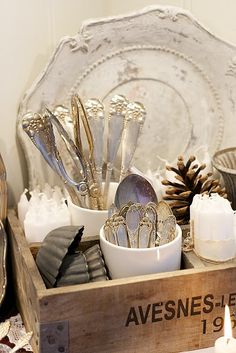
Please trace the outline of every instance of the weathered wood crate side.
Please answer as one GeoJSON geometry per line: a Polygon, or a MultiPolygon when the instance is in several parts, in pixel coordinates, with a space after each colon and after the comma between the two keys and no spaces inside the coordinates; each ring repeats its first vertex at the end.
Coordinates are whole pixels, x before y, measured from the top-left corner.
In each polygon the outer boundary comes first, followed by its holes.
{"type": "Polygon", "coordinates": [[[37,345],[38,347],[38,337],[39,335],[38,326],[40,310],[38,298],[38,293],[43,290],[46,291],[46,288],[35,263],[28,245],[25,238],[24,233],[16,216],[14,210],[8,210],[7,229],[9,244],[11,251],[11,258],[12,264],[14,285],[16,294],[17,306],[22,316],[25,326],[28,331],[33,331],[33,335],[32,344],[34,352],[38,352],[37,345]]]}
{"type": "Polygon", "coordinates": [[[225,303],[229,303],[233,307],[236,303],[235,281],[236,271],[235,267],[178,271],[174,274],[170,273],[163,275],[144,276],[140,278],[134,278],[127,280],[115,280],[111,283],[75,288],[70,287],[50,290],[47,295],[40,299],[41,313],[42,322],[53,322],[53,320],[62,320],[69,322],[70,332],[70,352],[76,353],[79,348],[82,353],[99,352],[161,352],[173,353],[212,346],[216,338],[224,333],[218,329],[222,321],[225,303]]]}
{"type": "Polygon", "coordinates": [[[23,244],[20,251],[14,250],[15,258],[14,263],[19,261],[19,265],[15,269],[16,276],[20,276],[21,285],[16,285],[19,298],[19,306],[28,329],[34,329],[39,335],[40,347],[37,351],[37,335],[34,339],[35,352],[46,353],[55,353],[59,346],[66,352],[75,353],[79,352],[86,353],[102,352],[107,353],[146,353],[174,353],[212,346],[216,338],[223,334],[223,324],[224,304],[229,304],[231,308],[236,305],[236,268],[234,262],[215,266],[195,268],[160,274],[143,276],[97,283],[93,283],[50,289],[45,289],[30,252],[21,231],[16,225],[17,219],[11,210],[9,216],[11,242],[13,247],[19,247],[19,242],[23,244]],[[34,300],[30,304],[25,297],[33,293],[34,300]],[[22,270],[23,264],[27,269],[22,270]]]}

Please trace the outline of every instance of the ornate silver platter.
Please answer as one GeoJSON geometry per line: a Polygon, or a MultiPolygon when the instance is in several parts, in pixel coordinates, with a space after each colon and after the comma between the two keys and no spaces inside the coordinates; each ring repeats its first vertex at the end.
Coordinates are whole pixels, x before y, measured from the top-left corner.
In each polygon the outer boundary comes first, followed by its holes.
{"type": "Polygon", "coordinates": [[[129,15],[86,22],[75,37],[62,39],[41,76],[26,94],[19,111],[18,124],[18,133],[23,144],[28,162],[30,186],[55,178],[22,130],[21,121],[27,112],[38,112],[46,105],[52,109],[60,103],[70,108],[70,96],[76,92],[84,99],[96,97],[102,100],[106,107],[113,94],[125,94],[129,99],[143,102],[147,111],[147,116],[134,158],[134,165],[144,172],[158,169],[162,158],[171,162],[180,154],[190,154],[205,145],[211,156],[222,145],[226,147],[234,144],[232,131],[235,130],[236,76],[236,47],[224,42],[217,38],[203,27],[187,12],[179,8],[154,6],[129,15]]]}
{"type": "Polygon", "coordinates": [[[3,225],[1,221],[0,222],[0,307],[1,309],[1,305],[5,296],[7,282],[6,263],[7,242],[7,238],[5,230],[3,225]]]}
{"type": "Polygon", "coordinates": [[[5,296],[7,283],[7,271],[6,266],[7,246],[7,237],[4,226],[7,214],[7,193],[6,172],[5,167],[1,155],[0,156],[0,308],[1,310],[1,305],[5,296]]]}

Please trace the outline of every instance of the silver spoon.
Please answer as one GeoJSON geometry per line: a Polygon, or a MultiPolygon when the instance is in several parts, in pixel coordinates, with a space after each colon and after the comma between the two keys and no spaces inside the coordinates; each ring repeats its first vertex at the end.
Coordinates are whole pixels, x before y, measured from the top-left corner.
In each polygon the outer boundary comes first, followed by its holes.
{"type": "Polygon", "coordinates": [[[107,150],[107,156],[106,160],[107,164],[106,175],[104,189],[103,193],[104,201],[104,209],[107,209],[107,201],[109,190],[110,182],[114,164],[120,144],[124,127],[126,111],[127,106],[128,102],[124,96],[120,95],[116,95],[110,100],[110,105],[108,123],[108,127],[107,150]]]}
{"type": "Polygon", "coordinates": [[[138,248],[138,237],[139,225],[143,215],[142,214],[142,205],[138,203],[134,204],[132,204],[129,208],[126,214],[126,224],[129,241],[130,247],[133,248],[138,248]]]}
{"type": "Polygon", "coordinates": [[[151,184],[143,177],[137,174],[130,174],[121,181],[117,189],[115,196],[115,206],[119,209],[123,206],[129,202],[135,203],[139,203],[145,206],[149,202],[157,203],[157,197],[155,192],[151,184]]]}
{"type": "Polygon", "coordinates": [[[122,154],[121,165],[120,182],[126,176],[132,160],[137,144],[138,138],[140,134],[142,125],[144,124],[146,113],[144,106],[140,103],[136,102],[130,102],[127,106],[127,110],[125,120],[125,125],[123,134],[122,139],[122,154]]]}
{"type": "Polygon", "coordinates": [[[102,188],[102,176],[103,154],[103,146],[104,124],[105,120],[104,117],[105,113],[103,104],[97,99],[90,99],[86,101],[85,106],[87,113],[89,123],[92,134],[94,146],[95,175],[100,188],[102,188]]]}

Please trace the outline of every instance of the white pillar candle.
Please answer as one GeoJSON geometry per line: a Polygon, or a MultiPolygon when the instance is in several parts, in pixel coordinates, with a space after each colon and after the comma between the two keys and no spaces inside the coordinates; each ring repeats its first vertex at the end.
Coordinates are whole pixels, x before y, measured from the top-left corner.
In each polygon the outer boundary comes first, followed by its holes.
{"type": "Polygon", "coordinates": [[[236,353],[236,339],[233,338],[229,339],[225,338],[227,337],[221,337],[216,341],[215,346],[215,353],[236,353]]]}
{"type": "Polygon", "coordinates": [[[47,199],[51,199],[52,198],[53,190],[50,185],[46,183],[43,188],[42,193],[43,194],[44,194],[47,199]]]}
{"type": "Polygon", "coordinates": [[[217,194],[210,195],[212,196],[204,195],[195,195],[192,203],[190,207],[190,217],[191,231],[194,241],[194,249],[198,255],[206,259],[214,261],[226,261],[235,257],[236,253],[236,241],[234,233],[234,213],[228,200],[225,199],[217,194]]]}
{"type": "Polygon", "coordinates": [[[191,235],[194,239],[195,233],[199,234],[199,231],[197,230],[198,226],[198,217],[199,211],[198,209],[200,206],[201,205],[199,201],[202,196],[203,195],[198,194],[196,195],[195,195],[192,202],[190,206],[190,229],[191,235]]]}
{"type": "Polygon", "coordinates": [[[215,343],[215,348],[214,352],[217,353],[236,353],[236,338],[235,340],[232,336],[232,331],[230,317],[229,307],[226,304],[225,311],[225,315],[224,332],[224,336],[217,339],[215,343]]]}
{"type": "Polygon", "coordinates": [[[236,211],[234,211],[234,235],[236,239],[236,211]]]}
{"type": "Polygon", "coordinates": [[[62,226],[71,225],[71,218],[70,213],[61,192],[56,188],[52,189],[47,184],[44,189],[45,192],[41,192],[38,190],[33,190],[31,193],[31,198],[29,203],[29,207],[24,220],[24,229],[26,238],[29,243],[36,242],[42,242],[47,234],[54,229],[62,226]]]}

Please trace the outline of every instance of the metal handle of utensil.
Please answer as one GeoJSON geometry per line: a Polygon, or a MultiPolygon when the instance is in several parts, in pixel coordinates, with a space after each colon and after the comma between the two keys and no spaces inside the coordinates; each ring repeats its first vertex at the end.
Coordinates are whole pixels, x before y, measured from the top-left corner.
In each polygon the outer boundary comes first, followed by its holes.
{"type": "Polygon", "coordinates": [[[106,176],[103,194],[104,204],[104,208],[107,208],[107,202],[109,190],[110,183],[113,167],[114,162],[119,148],[124,127],[124,122],[128,101],[124,96],[120,95],[115,95],[110,102],[110,108],[108,122],[108,126],[107,149],[107,163],[106,176]]]}
{"type": "Polygon", "coordinates": [[[23,119],[22,126],[24,130],[41,153],[45,160],[56,173],[63,179],[65,183],[75,187],[79,195],[83,198],[85,193],[87,193],[86,175],[86,171],[81,155],[65,130],[56,117],[47,109],[47,115],[43,116],[36,114],[29,117],[23,119]],[[66,171],[58,150],[56,145],[55,138],[53,130],[53,123],[55,124],[59,132],[59,136],[63,139],[73,160],[77,167],[79,162],[79,166],[83,171],[83,180],[80,182],[76,182],[72,179],[71,179],[66,171]]]}
{"type": "Polygon", "coordinates": [[[87,158],[85,155],[85,149],[83,145],[81,140],[81,136],[79,136],[79,140],[80,148],[81,152],[86,163],[88,176],[88,182],[90,193],[89,197],[90,205],[91,209],[103,209],[103,204],[101,198],[102,193],[101,192],[101,187],[96,177],[96,170],[94,154],[94,141],[92,133],[89,122],[88,115],[87,111],[80,97],[76,93],[73,97],[73,104],[76,104],[77,108],[76,112],[77,114],[77,131],[80,135],[80,121],[82,121],[83,126],[85,133],[88,146],[88,150],[89,154],[87,158]],[[93,186],[96,185],[96,188],[93,186]],[[96,193],[93,192],[96,190],[96,193]]]}
{"type": "Polygon", "coordinates": [[[94,146],[94,154],[93,152],[94,160],[95,176],[100,188],[102,188],[102,176],[103,154],[103,145],[104,125],[105,115],[104,108],[103,104],[97,99],[90,99],[85,102],[85,107],[92,134],[94,146]]]}
{"type": "Polygon", "coordinates": [[[141,128],[144,123],[146,115],[146,112],[143,105],[137,102],[130,102],[127,106],[125,121],[125,125],[122,140],[122,152],[121,167],[120,180],[121,182],[126,175],[128,170],[136,148],[139,135],[140,135],[141,128]]]}

